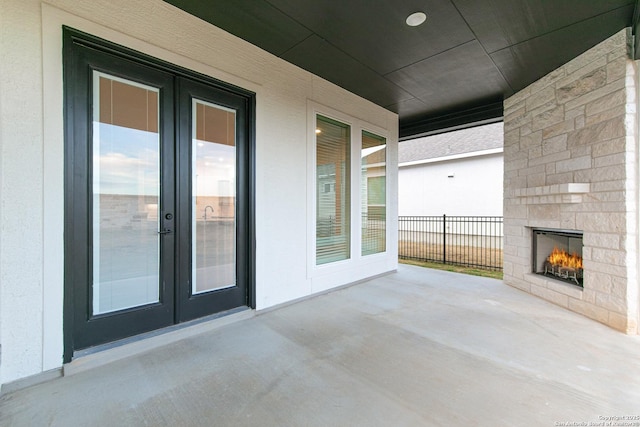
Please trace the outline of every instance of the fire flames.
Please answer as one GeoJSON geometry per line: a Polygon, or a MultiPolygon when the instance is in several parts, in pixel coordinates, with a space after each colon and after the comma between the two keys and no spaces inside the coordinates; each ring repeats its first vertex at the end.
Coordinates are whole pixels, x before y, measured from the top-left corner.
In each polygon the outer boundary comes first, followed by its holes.
{"type": "Polygon", "coordinates": [[[547,260],[551,265],[569,268],[578,269],[582,269],[583,267],[582,258],[575,252],[570,254],[564,250],[561,250],[556,247],[555,246],[552,252],[548,257],[547,260]]]}

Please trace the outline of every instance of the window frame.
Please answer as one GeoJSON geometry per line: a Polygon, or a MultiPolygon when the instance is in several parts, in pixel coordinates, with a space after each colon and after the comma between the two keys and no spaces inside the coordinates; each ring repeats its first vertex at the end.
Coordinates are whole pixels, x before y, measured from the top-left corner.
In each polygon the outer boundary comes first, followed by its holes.
{"type": "MultiPolygon", "coordinates": [[[[337,235],[324,236],[322,239],[326,241],[339,240],[343,238],[348,241],[348,245],[346,257],[338,260],[319,263],[318,250],[318,244],[321,238],[317,234],[318,220],[318,209],[319,189],[322,184],[323,190],[319,193],[323,193],[326,186],[333,187],[333,191],[327,193],[336,195],[338,191],[337,182],[320,184],[318,181],[318,166],[317,162],[318,146],[318,138],[321,134],[315,133],[315,142],[314,146],[316,158],[314,165],[314,178],[316,186],[315,202],[316,202],[314,214],[316,229],[316,235],[315,239],[316,253],[315,262],[317,266],[325,265],[348,260],[352,258],[354,248],[351,230],[353,225],[353,197],[351,197],[354,190],[353,185],[353,175],[352,171],[353,163],[352,159],[353,153],[352,147],[353,141],[352,133],[353,129],[351,124],[320,114],[315,114],[315,126],[317,127],[321,119],[324,121],[334,121],[348,129],[349,136],[348,165],[345,163],[345,178],[349,180],[345,182],[344,189],[341,183],[340,192],[347,189],[346,193],[349,197],[344,198],[345,206],[341,206],[339,211],[336,201],[336,220],[339,212],[341,217],[347,217],[343,220],[334,224],[335,228],[345,226],[348,230],[337,235]]],[[[334,170],[336,178],[338,174],[338,170],[334,170]]],[[[333,255],[341,256],[340,252],[333,255]]]]}
{"type": "Polygon", "coordinates": [[[389,177],[390,151],[390,133],[387,129],[308,99],[307,112],[307,206],[308,216],[307,239],[309,243],[307,249],[307,274],[308,278],[330,277],[334,274],[358,267],[380,262],[387,259],[390,249],[391,226],[389,222],[391,206],[389,202],[389,196],[391,192],[391,181],[389,177]],[[316,180],[317,142],[315,129],[318,115],[337,121],[350,127],[351,137],[351,190],[350,257],[347,259],[318,265],[316,261],[317,241],[316,233],[317,213],[317,194],[318,188],[316,180]],[[386,243],[384,251],[366,255],[362,255],[362,178],[361,174],[362,162],[361,157],[363,132],[367,132],[386,139],[387,146],[385,152],[386,177],[385,188],[387,199],[385,207],[385,216],[386,220],[385,235],[386,243]]]}
{"type": "MultiPolygon", "coordinates": [[[[360,159],[359,171],[360,173],[360,187],[358,191],[361,197],[359,201],[360,217],[360,234],[362,231],[363,226],[362,222],[363,214],[362,208],[365,203],[369,209],[368,197],[370,193],[363,193],[363,180],[367,180],[367,190],[369,185],[368,180],[371,179],[380,178],[384,177],[384,207],[385,241],[384,250],[368,254],[364,254],[363,239],[361,234],[360,239],[360,245],[359,249],[361,257],[370,257],[380,254],[387,253],[389,245],[389,225],[388,221],[389,217],[389,202],[388,198],[389,192],[388,166],[389,162],[389,142],[387,137],[371,131],[366,128],[362,128],[360,132],[360,142],[362,142],[365,133],[384,139],[384,148],[385,152],[384,159],[384,175],[376,175],[369,177],[368,176],[363,178],[362,169],[362,159],[360,159]],[[365,200],[361,199],[365,196],[365,200]]],[[[360,153],[362,153],[362,145],[360,148],[360,153]]],[[[375,165],[366,165],[372,167],[375,165]]]]}

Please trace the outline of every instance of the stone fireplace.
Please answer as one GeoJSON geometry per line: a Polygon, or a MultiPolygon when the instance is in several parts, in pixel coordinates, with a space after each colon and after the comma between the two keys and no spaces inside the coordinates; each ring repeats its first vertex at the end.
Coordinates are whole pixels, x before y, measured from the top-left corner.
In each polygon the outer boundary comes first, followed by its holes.
{"type": "Polygon", "coordinates": [[[631,38],[629,29],[620,32],[504,101],[504,279],[505,283],[630,334],[637,334],[639,297],[638,284],[638,119],[635,107],[637,96],[637,68],[627,52],[631,38]],[[581,259],[566,267],[555,265],[547,260],[556,247],[581,259]]]}

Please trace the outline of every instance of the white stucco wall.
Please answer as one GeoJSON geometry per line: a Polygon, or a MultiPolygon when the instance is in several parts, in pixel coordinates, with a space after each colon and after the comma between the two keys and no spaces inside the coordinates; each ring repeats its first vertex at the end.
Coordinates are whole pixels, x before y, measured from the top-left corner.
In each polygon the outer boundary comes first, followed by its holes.
{"type": "MultiPolygon", "coordinates": [[[[351,261],[319,270],[311,263],[310,224],[313,220],[310,199],[314,186],[310,179],[308,160],[313,138],[313,126],[309,127],[309,114],[314,108],[347,115],[357,126],[384,133],[388,139],[389,165],[397,164],[398,116],[281,60],[225,32],[158,0],[0,0],[0,148],[1,152],[0,203],[0,384],[60,367],[62,362],[63,234],[63,141],[61,25],[69,26],[253,91],[257,93],[256,154],[256,278],[257,308],[261,309],[395,269],[397,264],[397,233],[391,220],[387,255],[359,258],[357,249],[351,261]]],[[[397,216],[397,170],[388,167],[390,218],[397,216]]]]}
{"type": "Polygon", "coordinates": [[[0,5],[0,80],[0,137],[2,142],[1,165],[2,184],[0,210],[0,337],[1,350],[0,371],[3,377],[16,377],[19,372],[30,373],[36,372],[42,365],[43,251],[42,246],[43,190],[43,173],[42,150],[43,146],[42,103],[40,5],[32,2],[3,1],[0,5]],[[9,55],[18,45],[19,51],[9,55]]]}
{"type": "Polygon", "coordinates": [[[408,165],[399,165],[399,181],[398,204],[400,216],[437,216],[445,214],[455,216],[502,216],[503,208],[503,156],[501,152],[492,154],[408,165]]]}

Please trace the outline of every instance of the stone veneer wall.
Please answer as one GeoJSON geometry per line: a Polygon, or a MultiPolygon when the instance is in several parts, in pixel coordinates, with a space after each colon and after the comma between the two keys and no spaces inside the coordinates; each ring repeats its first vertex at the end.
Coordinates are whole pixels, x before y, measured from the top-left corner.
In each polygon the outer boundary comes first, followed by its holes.
{"type": "Polygon", "coordinates": [[[638,226],[637,84],[636,66],[627,53],[630,31],[623,30],[504,101],[504,171],[504,222],[505,228],[504,282],[508,284],[630,334],[638,333],[638,283],[637,266],[638,226]],[[584,231],[584,289],[531,273],[531,227],[579,230],[584,231]]]}

